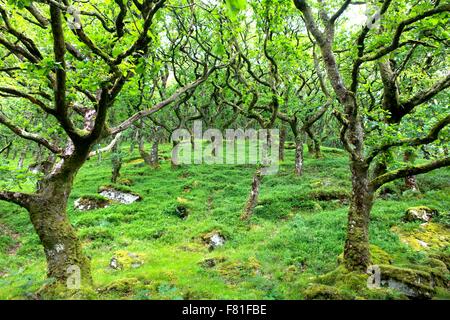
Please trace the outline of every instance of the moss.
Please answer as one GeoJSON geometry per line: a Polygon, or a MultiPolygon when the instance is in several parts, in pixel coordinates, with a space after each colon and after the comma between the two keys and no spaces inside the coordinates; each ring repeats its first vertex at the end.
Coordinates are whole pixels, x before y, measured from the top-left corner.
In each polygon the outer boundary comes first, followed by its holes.
{"type": "Polygon", "coordinates": [[[334,287],[326,285],[316,284],[306,289],[303,293],[304,298],[308,300],[348,300],[354,298],[351,294],[345,293],[334,287]]]}
{"type": "Polygon", "coordinates": [[[445,274],[449,272],[447,265],[442,261],[438,259],[434,258],[428,258],[427,260],[427,264],[430,268],[434,269],[443,274],[445,274]]]}
{"type": "Polygon", "coordinates": [[[393,260],[393,257],[385,251],[378,246],[374,245],[370,245],[369,247],[371,256],[371,261],[372,265],[387,264],[391,264],[393,260]]]}
{"type": "Polygon", "coordinates": [[[36,293],[36,298],[42,300],[94,300],[98,299],[98,294],[92,287],[88,286],[82,286],[78,289],[68,289],[64,283],[56,283],[46,284],[39,288],[36,293]]]}
{"type": "Polygon", "coordinates": [[[259,261],[255,257],[251,257],[244,261],[235,260],[233,261],[229,261],[222,263],[218,266],[217,270],[220,275],[227,280],[232,283],[238,282],[244,278],[248,277],[252,277],[260,274],[261,265],[259,261]]]}
{"type": "MultiPolygon", "coordinates": [[[[373,265],[384,264],[391,264],[393,260],[392,256],[378,246],[374,245],[370,244],[372,245],[369,245],[371,264],[373,265]]],[[[344,260],[344,253],[342,253],[338,256],[337,260],[338,264],[343,264],[344,260]]]]}
{"type": "Polygon", "coordinates": [[[82,200],[101,201],[108,201],[110,200],[100,195],[95,194],[91,194],[89,195],[85,195],[79,198],[82,200]]]}
{"type": "Polygon", "coordinates": [[[368,275],[357,272],[349,272],[344,266],[340,266],[332,271],[322,276],[318,276],[315,280],[316,283],[333,286],[350,290],[355,291],[360,291],[364,290],[367,286],[367,281],[368,275]]]}
{"type": "Polygon", "coordinates": [[[199,265],[203,268],[212,268],[216,266],[221,263],[222,263],[226,261],[226,258],[221,256],[217,257],[209,258],[207,258],[199,262],[199,265]]]}
{"type": "Polygon", "coordinates": [[[426,206],[415,206],[417,207],[412,207],[408,208],[405,212],[404,221],[410,222],[411,221],[429,221],[432,217],[437,216],[440,214],[437,210],[430,208],[426,206]]]}
{"type": "Polygon", "coordinates": [[[400,240],[405,243],[411,246],[415,250],[420,251],[432,249],[436,250],[443,249],[447,248],[450,244],[450,230],[439,224],[430,222],[419,226],[419,228],[412,230],[406,230],[403,228],[396,226],[391,229],[393,231],[399,234],[400,240]]]}
{"type": "Polygon", "coordinates": [[[135,268],[140,266],[145,263],[144,257],[142,254],[129,252],[125,250],[119,250],[115,252],[114,251],[114,255],[112,259],[111,258],[110,266],[116,269],[124,269],[135,268]]]}
{"type": "Polygon", "coordinates": [[[134,292],[138,286],[139,287],[141,285],[140,281],[136,278],[123,278],[125,279],[120,279],[112,282],[104,287],[99,288],[98,291],[104,293],[126,294],[130,294],[134,292]]]}
{"type": "Polygon", "coordinates": [[[109,184],[101,186],[100,186],[98,190],[99,193],[105,191],[112,190],[121,192],[131,194],[140,198],[141,199],[143,198],[140,194],[135,192],[128,187],[123,185],[113,184],[109,184]]]}
{"type": "Polygon", "coordinates": [[[78,206],[82,206],[86,208],[85,210],[101,208],[104,208],[111,204],[111,200],[107,199],[107,198],[100,195],[84,195],[77,200],[78,204],[78,206]]]}
{"type": "Polygon", "coordinates": [[[84,228],[79,231],[79,235],[80,239],[90,241],[111,241],[115,238],[112,232],[109,228],[103,227],[90,227],[88,228],[84,228]]]}
{"type": "Polygon", "coordinates": [[[446,251],[442,252],[435,252],[430,255],[430,257],[440,261],[444,263],[448,271],[449,269],[450,271],[450,251],[446,251]]]}
{"type": "Polygon", "coordinates": [[[442,274],[434,269],[421,267],[422,270],[408,268],[398,267],[390,265],[380,265],[381,277],[381,282],[382,286],[388,286],[404,292],[408,296],[412,297],[429,298],[435,293],[435,288],[446,286],[446,281],[442,274]]]}
{"type": "MultiPolygon", "coordinates": [[[[175,216],[181,219],[186,219],[188,216],[190,211],[187,205],[185,204],[188,202],[184,202],[178,201],[174,203],[171,203],[163,209],[162,213],[170,215],[175,216]]],[[[177,199],[181,199],[183,198],[179,198],[177,199]]]]}
{"type": "Polygon", "coordinates": [[[326,188],[317,189],[310,192],[309,195],[310,198],[322,201],[339,200],[342,202],[346,202],[350,197],[350,192],[346,189],[338,187],[324,187],[326,188]]]}
{"type": "Polygon", "coordinates": [[[133,179],[127,178],[121,178],[118,180],[118,184],[126,186],[129,186],[127,187],[134,185],[134,183],[133,179]]]}

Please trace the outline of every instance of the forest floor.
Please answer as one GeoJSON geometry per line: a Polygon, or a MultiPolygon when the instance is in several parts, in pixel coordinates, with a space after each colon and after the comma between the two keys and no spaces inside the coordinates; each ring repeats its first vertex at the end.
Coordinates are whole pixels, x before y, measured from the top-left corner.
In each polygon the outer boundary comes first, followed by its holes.
{"type": "MultiPolygon", "coordinates": [[[[142,196],[143,200],[127,205],[117,203],[106,208],[89,211],[74,210],[74,201],[82,196],[97,196],[99,187],[110,184],[111,164],[108,154],[99,162],[96,157],[89,160],[77,176],[68,209],[71,221],[83,242],[85,253],[91,258],[95,289],[72,293],[72,298],[115,299],[302,299],[314,297],[311,285],[315,283],[329,289],[327,298],[369,298],[382,299],[405,298],[399,291],[382,289],[368,289],[366,285],[367,276],[351,275],[338,276],[338,258],[342,253],[345,239],[350,181],[347,155],[339,149],[323,148],[323,158],[315,159],[306,152],[304,176],[298,177],[293,174],[293,150],[286,150],[286,158],[277,174],[263,178],[259,203],[249,223],[242,222],[239,218],[247,198],[255,167],[243,165],[193,165],[172,169],[169,160],[163,160],[159,169],[152,169],[144,164],[136,152],[125,156],[121,174],[122,183],[133,184],[127,187],[142,196]],[[211,250],[204,239],[215,232],[226,240],[223,245],[211,250]],[[120,269],[111,268],[110,263],[113,257],[126,259],[120,269]],[[187,218],[179,218],[186,210],[187,218]]],[[[449,242],[450,168],[418,176],[421,194],[402,190],[402,180],[388,186],[392,193],[376,200],[371,216],[370,233],[373,254],[389,261],[393,266],[413,268],[433,267],[430,257],[439,255],[448,261],[450,254],[449,242]],[[438,229],[436,237],[425,248],[413,241],[415,232],[423,232],[421,222],[402,222],[406,208],[414,206],[427,206],[438,210],[442,214],[431,223],[438,229]]],[[[16,206],[0,202],[0,299],[39,299],[39,288],[46,284],[46,268],[43,250],[24,210],[16,206]]],[[[437,289],[434,298],[450,298],[448,290],[437,289]]],[[[162,145],[161,157],[170,157],[170,145],[162,145]]],[[[124,153],[128,151],[129,146],[123,146],[124,153]]],[[[449,280],[448,271],[444,275],[449,280]]]]}

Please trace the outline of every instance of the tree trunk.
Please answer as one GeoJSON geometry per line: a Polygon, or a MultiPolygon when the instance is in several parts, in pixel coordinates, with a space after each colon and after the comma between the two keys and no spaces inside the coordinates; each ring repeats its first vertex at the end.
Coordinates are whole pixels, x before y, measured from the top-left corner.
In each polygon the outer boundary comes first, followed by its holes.
{"type": "Polygon", "coordinates": [[[153,137],[153,142],[150,154],[145,151],[144,141],[144,137],[142,136],[140,137],[139,146],[139,152],[141,156],[146,164],[153,168],[158,168],[159,166],[159,162],[158,147],[159,145],[157,137],[153,137]]]}
{"type": "Polygon", "coordinates": [[[112,170],[111,183],[116,183],[118,178],[120,175],[120,171],[122,164],[122,158],[120,150],[120,140],[116,142],[112,148],[111,152],[112,170]]]}
{"type": "MultiPolygon", "coordinates": [[[[179,166],[174,162],[174,158],[172,156],[171,159],[171,168],[175,169],[176,168],[179,166]]],[[[179,142],[173,141],[172,144],[172,149],[175,149],[179,142]]]]}
{"type": "Polygon", "coordinates": [[[320,159],[322,157],[321,150],[320,142],[318,140],[314,142],[314,155],[316,159],[320,159]]]}
{"type": "Polygon", "coordinates": [[[155,127],[154,133],[152,139],[152,146],[150,155],[151,165],[152,167],[157,168],[159,167],[159,143],[160,139],[159,134],[160,129],[158,126],[156,129],[155,127]]]}
{"type": "Polygon", "coordinates": [[[242,220],[248,220],[251,216],[255,207],[257,204],[260,190],[260,186],[262,179],[261,169],[258,168],[254,174],[252,184],[251,191],[243,212],[240,218],[242,220]]]}
{"type": "Polygon", "coordinates": [[[295,173],[297,176],[301,176],[303,172],[304,156],[303,147],[303,143],[302,134],[298,134],[295,138],[295,173]]]}
{"type": "MultiPolygon", "coordinates": [[[[415,191],[416,192],[420,192],[415,175],[405,176],[405,187],[409,190],[415,191]]],[[[414,152],[409,150],[408,150],[404,152],[404,154],[403,158],[404,162],[411,162],[412,159],[414,155],[414,152]]]]}
{"type": "Polygon", "coordinates": [[[321,158],[321,152],[320,141],[311,129],[311,127],[307,127],[306,130],[305,130],[308,135],[309,139],[308,140],[308,150],[309,154],[314,155],[315,158],[317,159],[321,158]]]}
{"type": "Polygon", "coordinates": [[[92,284],[92,279],[90,269],[90,260],[83,254],[81,244],[77,237],[74,229],[70,223],[66,211],[68,198],[70,194],[76,169],[50,176],[41,181],[39,190],[37,194],[30,203],[28,209],[31,221],[42,243],[46,257],[47,263],[48,277],[54,278],[58,283],[66,283],[70,273],[69,268],[79,268],[81,277],[80,282],[86,284],[92,284]]]}
{"type": "Polygon", "coordinates": [[[4,157],[6,158],[4,159],[8,159],[10,154],[11,149],[11,145],[9,145],[5,151],[4,157]]]}
{"type": "Polygon", "coordinates": [[[314,143],[312,139],[311,138],[307,138],[306,142],[307,146],[308,152],[309,155],[313,155],[314,153],[314,143]]]}
{"type": "Polygon", "coordinates": [[[284,161],[285,155],[285,144],[287,132],[286,133],[286,128],[283,124],[281,127],[279,141],[279,159],[280,161],[284,161]]]}
{"type": "Polygon", "coordinates": [[[39,144],[38,147],[35,152],[35,156],[33,157],[35,157],[34,161],[35,163],[39,163],[42,162],[43,155],[43,151],[41,146],[39,144]]]}
{"type": "Polygon", "coordinates": [[[27,152],[27,148],[24,148],[22,152],[21,151],[18,163],[18,169],[22,169],[23,168],[23,164],[26,157],[27,152]]]}
{"type": "Polygon", "coordinates": [[[130,146],[130,154],[132,154],[134,150],[136,142],[139,140],[139,129],[136,128],[133,132],[133,135],[131,139],[130,146]]]}
{"type": "Polygon", "coordinates": [[[348,270],[365,272],[370,264],[369,239],[368,234],[370,212],[373,204],[373,193],[368,186],[369,181],[368,174],[368,167],[364,162],[352,160],[350,165],[352,174],[352,194],[348,217],[347,234],[344,251],[344,257],[345,265],[348,270]]]}

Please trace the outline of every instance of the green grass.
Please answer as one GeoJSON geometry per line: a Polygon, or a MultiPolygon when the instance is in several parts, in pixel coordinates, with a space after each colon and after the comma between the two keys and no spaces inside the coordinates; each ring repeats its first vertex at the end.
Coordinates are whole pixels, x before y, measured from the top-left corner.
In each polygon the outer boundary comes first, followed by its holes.
{"type": "MultiPolygon", "coordinates": [[[[302,299],[304,291],[314,277],[336,270],[338,257],[342,252],[344,244],[348,201],[341,201],[350,192],[350,178],[346,154],[324,147],[324,159],[314,159],[306,154],[304,176],[296,177],[293,173],[293,150],[286,150],[286,159],[275,176],[264,176],[259,203],[249,224],[241,222],[239,218],[248,194],[255,167],[242,165],[186,165],[173,169],[168,161],[163,161],[160,169],[152,169],[139,162],[137,152],[126,157],[121,172],[123,178],[133,180],[133,185],[126,188],[144,197],[142,201],[127,205],[114,204],[107,208],[85,212],[73,210],[73,201],[81,196],[97,194],[99,187],[109,184],[111,168],[107,154],[100,163],[95,157],[88,161],[78,174],[69,203],[70,218],[84,244],[85,253],[92,258],[92,267],[95,286],[100,289],[89,294],[91,298],[112,299],[302,299]],[[118,249],[143,254],[145,263],[136,269],[114,270],[108,267],[111,258],[118,249]],[[210,251],[201,239],[202,235],[217,229],[227,238],[223,247],[210,251]],[[181,219],[172,211],[181,201],[190,213],[186,219],[181,219]],[[218,258],[219,264],[210,268],[202,267],[202,261],[208,258],[218,258]]],[[[43,251],[24,210],[5,202],[0,202],[0,270],[0,299],[14,299],[29,298],[45,283],[45,261],[43,251]],[[18,243],[20,247],[12,254],[9,249],[18,243]],[[12,233],[19,235],[14,240],[12,233]]],[[[419,205],[431,206],[446,214],[450,203],[450,169],[443,169],[418,177],[423,195],[398,194],[386,200],[378,199],[373,208],[370,227],[370,241],[390,254],[397,265],[425,264],[427,254],[415,251],[400,241],[398,236],[390,230],[392,226],[403,224],[401,218],[406,208],[419,205]]],[[[170,156],[170,146],[163,144],[161,155],[170,156]]],[[[129,148],[123,145],[125,153],[129,148]]]]}

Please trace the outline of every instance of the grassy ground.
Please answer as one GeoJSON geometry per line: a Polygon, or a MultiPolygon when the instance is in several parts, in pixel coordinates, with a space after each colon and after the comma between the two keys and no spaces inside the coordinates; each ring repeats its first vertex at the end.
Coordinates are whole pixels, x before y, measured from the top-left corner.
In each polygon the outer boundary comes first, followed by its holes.
{"type": "MultiPolygon", "coordinates": [[[[254,167],[250,166],[208,165],[183,166],[173,170],[168,161],[163,161],[160,169],[151,169],[142,163],[136,152],[125,157],[121,178],[132,179],[134,183],[130,188],[141,195],[144,200],[128,205],[113,205],[104,209],[82,212],[73,209],[73,201],[81,196],[96,194],[99,187],[110,182],[110,161],[107,156],[100,162],[93,157],[78,174],[70,199],[69,216],[83,242],[86,254],[92,258],[92,267],[96,290],[83,292],[84,297],[107,299],[123,298],[130,299],[302,299],[306,289],[315,278],[336,269],[338,256],[342,253],[345,236],[347,205],[345,198],[349,194],[350,184],[347,156],[338,149],[324,149],[324,159],[314,159],[306,153],[305,173],[301,178],[293,175],[293,151],[289,150],[278,174],[264,177],[259,204],[249,224],[241,222],[239,218],[248,194],[254,167]],[[110,259],[120,250],[140,254],[145,262],[141,267],[114,270],[109,267],[110,259]],[[202,236],[216,229],[226,237],[225,245],[212,251],[203,243],[202,236]],[[188,208],[188,219],[180,219],[173,211],[180,203],[188,208]],[[216,266],[205,266],[204,259],[215,258],[216,266]]],[[[422,194],[400,193],[391,195],[388,199],[377,199],[373,209],[370,227],[370,242],[387,252],[396,266],[426,265],[427,253],[402,242],[391,227],[414,230],[419,223],[401,223],[404,210],[412,206],[424,205],[439,209],[445,219],[450,203],[450,169],[442,169],[419,177],[422,194]]],[[[25,211],[16,206],[0,202],[0,299],[34,298],[36,292],[45,282],[45,263],[43,252],[25,211]]],[[[395,293],[383,292],[373,296],[377,298],[395,298],[395,293]]],[[[162,155],[169,156],[169,146],[164,144],[162,155]]],[[[354,291],[354,296],[372,297],[354,291]]],[[[449,253],[449,247],[439,249],[449,253]]],[[[399,183],[392,188],[399,190],[399,183]]]]}

